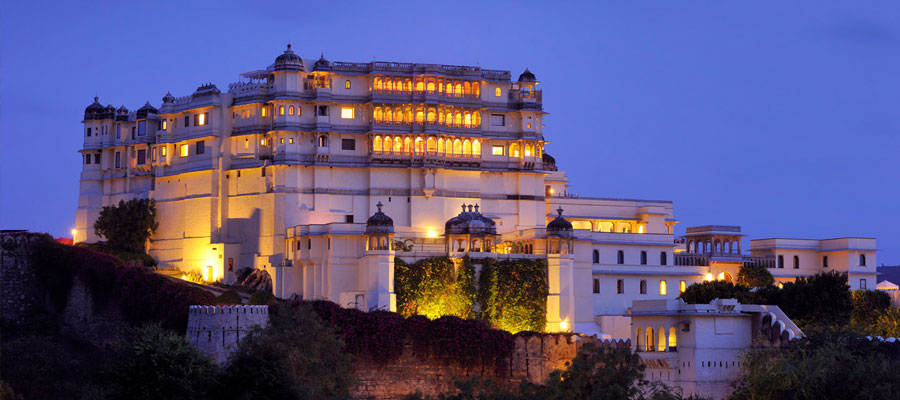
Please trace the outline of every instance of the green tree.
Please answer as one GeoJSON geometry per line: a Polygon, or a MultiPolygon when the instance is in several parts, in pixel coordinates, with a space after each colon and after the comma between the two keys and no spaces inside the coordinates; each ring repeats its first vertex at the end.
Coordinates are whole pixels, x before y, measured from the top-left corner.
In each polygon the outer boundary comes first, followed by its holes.
{"type": "Polygon", "coordinates": [[[706,304],[716,299],[736,298],[741,304],[759,304],[759,298],[750,291],[749,287],[742,285],[735,285],[729,282],[723,281],[708,281],[690,285],[686,289],[679,297],[689,304],[706,304]]]}
{"type": "Polygon", "coordinates": [[[765,304],[772,304],[777,305],[796,323],[803,329],[808,327],[843,326],[849,323],[852,304],[850,289],[847,274],[832,271],[823,273],[818,273],[809,277],[799,277],[793,282],[784,283],[782,290],[771,290],[766,292],[765,304]]]}
{"type": "Polygon", "coordinates": [[[235,352],[231,354],[222,375],[223,391],[219,398],[228,399],[347,399],[352,381],[350,357],[342,351],[343,343],[338,332],[322,323],[308,304],[301,303],[296,305],[279,305],[270,307],[268,327],[253,329],[240,343],[235,352]]]}
{"type": "Polygon", "coordinates": [[[116,399],[183,399],[187,400],[205,398],[216,385],[218,367],[213,361],[188,342],[180,335],[164,329],[157,324],[149,324],[136,328],[132,327],[123,329],[118,335],[109,364],[103,374],[103,380],[108,386],[110,397],[116,399]]]}
{"type": "Polygon", "coordinates": [[[774,277],[765,266],[757,264],[746,264],[741,266],[737,279],[738,284],[751,287],[766,287],[772,285],[774,282],[774,277]]]}
{"type": "Polygon", "coordinates": [[[407,317],[413,315],[424,315],[431,319],[435,319],[444,316],[470,317],[475,299],[474,276],[474,268],[465,262],[458,266],[449,257],[432,257],[419,260],[412,264],[408,264],[398,257],[395,257],[395,290],[397,298],[397,309],[400,314],[407,317]]]}
{"type": "Polygon", "coordinates": [[[872,336],[880,336],[884,338],[893,337],[900,338],[900,310],[894,307],[890,307],[875,314],[873,321],[865,325],[865,334],[872,336]]]}
{"type": "Polygon", "coordinates": [[[522,331],[544,331],[546,327],[546,301],[549,290],[548,272],[546,260],[537,260],[517,259],[497,261],[485,258],[479,278],[478,300],[481,306],[480,317],[490,323],[493,327],[514,333],[522,331]]]}
{"type": "Polygon", "coordinates": [[[143,252],[146,240],[154,233],[158,226],[156,219],[156,209],[154,199],[134,199],[127,201],[121,200],[117,206],[104,206],[94,224],[95,234],[104,237],[111,246],[120,250],[132,252],[143,252]]]}
{"type": "Polygon", "coordinates": [[[214,299],[217,304],[235,304],[237,305],[242,304],[242,299],[240,295],[235,289],[230,289],[225,291],[214,299]]]}
{"type": "Polygon", "coordinates": [[[252,305],[266,305],[273,304],[277,303],[277,299],[271,291],[265,290],[259,290],[252,293],[247,304],[252,305]]]}
{"type": "Polygon", "coordinates": [[[874,321],[883,312],[887,310],[891,307],[891,298],[887,293],[877,290],[857,290],[852,292],[851,297],[852,303],[851,320],[851,324],[857,327],[863,327],[874,321]]]}
{"type": "Polygon", "coordinates": [[[895,344],[857,338],[847,333],[832,330],[820,332],[809,331],[810,335],[795,342],[786,348],[756,350],[745,355],[742,365],[744,376],[737,390],[732,396],[731,400],[762,399],[900,399],[900,375],[896,371],[900,370],[900,362],[895,344]]]}

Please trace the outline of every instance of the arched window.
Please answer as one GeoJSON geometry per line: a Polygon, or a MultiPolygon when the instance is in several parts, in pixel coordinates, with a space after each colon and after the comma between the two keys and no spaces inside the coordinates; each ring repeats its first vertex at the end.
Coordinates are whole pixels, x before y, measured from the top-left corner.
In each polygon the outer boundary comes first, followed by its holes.
{"type": "Polygon", "coordinates": [[[434,154],[436,150],[436,142],[434,138],[433,137],[429,137],[426,141],[426,149],[427,153],[432,154],[434,154]]]}
{"type": "Polygon", "coordinates": [[[659,294],[664,296],[667,295],[667,281],[663,280],[661,280],[659,284],[659,294]]]}
{"type": "Polygon", "coordinates": [[[412,140],[408,137],[407,136],[404,140],[404,146],[403,150],[405,154],[407,154],[411,153],[412,149],[412,140]]]}
{"type": "Polygon", "coordinates": [[[520,152],[518,143],[511,143],[509,149],[509,153],[511,157],[516,157],[516,158],[520,157],[520,152]]]}
{"type": "Polygon", "coordinates": [[[471,147],[471,143],[467,138],[463,143],[463,150],[462,150],[464,157],[471,157],[472,151],[471,147]]]}
{"type": "Polygon", "coordinates": [[[397,110],[396,108],[394,119],[397,122],[403,122],[404,119],[403,110],[398,108],[397,110]]]}
{"type": "Polygon", "coordinates": [[[420,80],[417,80],[416,83],[416,91],[420,92],[424,90],[424,82],[420,80]]]}
{"type": "Polygon", "coordinates": [[[681,280],[679,286],[679,293],[683,293],[686,289],[686,282],[685,280],[681,280]]]}
{"type": "Polygon", "coordinates": [[[435,110],[434,108],[429,108],[427,112],[427,116],[426,118],[427,122],[432,124],[435,123],[436,119],[436,115],[435,110]]]}
{"type": "Polygon", "coordinates": [[[373,86],[374,90],[382,90],[383,86],[381,77],[375,77],[374,80],[373,86]]]}
{"type": "Polygon", "coordinates": [[[457,126],[461,126],[462,124],[462,113],[460,112],[456,112],[454,116],[454,125],[457,126]]]}
{"type": "Polygon", "coordinates": [[[472,87],[472,91],[475,96],[480,96],[480,84],[476,82],[477,83],[473,83],[472,87]]]}
{"type": "Polygon", "coordinates": [[[426,86],[426,90],[429,92],[434,92],[435,90],[435,85],[434,81],[429,80],[426,86]]]}
{"type": "Polygon", "coordinates": [[[346,80],[345,83],[345,89],[351,89],[351,82],[350,80],[346,80]]]}
{"type": "Polygon", "coordinates": [[[595,279],[597,278],[593,279],[593,293],[598,294],[600,293],[600,283],[599,279],[595,279]]]}
{"type": "Polygon", "coordinates": [[[501,97],[501,88],[497,87],[496,89],[495,87],[495,97],[501,97]]]}
{"type": "Polygon", "coordinates": [[[668,347],[669,351],[677,351],[677,329],[674,327],[670,327],[669,330],[668,343],[668,347]]]}
{"type": "Polygon", "coordinates": [[[644,351],[644,343],[645,343],[642,337],[643,335],[643,329],[639,327],[638,326],[635,330],[635,339],[636,351],[644,351]]]}
{"type": "Polygon", "coordinates": [[[381,107],[377,107],[374,109],[373,116],[374,120],[378,122],[382,122],[383,118],[383,112],[381,107]]]}
{"type": "Polygon", "coordinates": [[[481,117],[480,112],[477,112],[477,111],[473,113],[472,121],[472,125],[476,127],[480,127],[481,125],[481,117]]]}
{"type": "Polygon", "coordinates": [[[593,250],[593,256],[592,261],[594,264],[598,264],[599,262],[599,251],[597,250],[593,250]]]}
{"type": "Polygon", "coordinates": [[[295,111],[295,108],[292,104],[289,108],[289,115],[294,115],[295,111]]]}
{"type": "Polygon", "coordinates": [[[393,153],[398,155],[402,153],[403,149],[403,140],[399,137],[394,137],[394,142],[393,153]]]}
{"type": "Polygon", "coordinates": [[[472,122],[471,113],[469,112],[465,112],[464,115],[463,123],[465,127],[470,127],[472,126],[472,122]]]}
{"type": "Polygon", "coordinates": [[[326,136],[320,136],[318,140],[318,146],[321,147],[328,147],[328,140],[326,136]]]}
{"type": "Polygon", "coordinates": [[[453,143],[453,153],[454,157],[457,157],[461,156],[463,148],[462,143],[459,139],[455,139],[453,143]]]}
{"type": "Polygon", "coordinates": [[[645,251],[641,251],[640,256],[640,261],[641,265],[646,265],[647,263],[647,252],[645,251]]]}
{"type": "Polygon", "coordinates": [[[383,149],[383,141],[381,137],[379,136],[375,136],[373,143],[373,151],[377,153],[381,153],[383,149]]]}
{"type": "Polygon", "coordinates": [[[784,268],[784,259],[783,255],[779,255],[777,259],[777,268],[784,268]]]}
{"type": "Polygon", "coordinates": [[[384,118],[385,122],[392,122],[393,120],[393,113],[391,108],[386,108],[384,118]]]}
{"type": "Polygon", "coordinates": [[[646,327],[646,342],[645,351],[653,351],[654,349],[654,342],[653,337],[654,335],[654,331],[652,327],[648,327],[647,329],[646,327]]]}
{"type": "Polygon", "coordinates": [[[456,95],[460,95],[462,92],[462,86],[460,82],[455,82],[454,92],[456,95]]]}
{"type": "Polygon", "coordinates": [[[445,91],[445,86],[443,80],[438,80],[438,92],[440,93],[444,93],[445,91]]]}
{"type": "Polygon", "coordinates": [[[410,79],[406,79],[404,87],[405,91],[410,92],[412,92],[413,86],[412,87],[412,82],[410,79]]]}
{"type": "Polygon", "coordinates": [[[452,125],[452,113],[448,111],[446,114],[445,122],[448,126],[452,125]]]}
{"type": "Polygon", "coordinates": [[[283,116],[285,113],[285,107],[283,106],[279,106],[279,115],[283,116]]]}
{"type": "Polygon", "coordinates": [[[646,280],[641,280],[640,283],[640,294],[647,294],[647,284],[646,280]]]}
{"type": "Polygon", "coordinates": [[[474,140],[472,146],[472,153],[474,157],[479,158],[480,158],[481,154],[481,145],[479,140],[474,140]]]}
{"type": "Polygon", "coordinates": [[[425,120],[425,115],[423,111],[421,110],[417,110],[415,115],[415,119],[416,123],[421,124],[423,124],[425,120]]]}
{"type": "Polygon", "coordinates": [[[865,254],[860,254],[859,257],[859,266],[866,266],[866,258],[865,254]]]}
{"type": "Polygon", "coordinates": [[[533,145],[530,143],[526,143],[524,147],[524,156],[526,157],[530,157],[534,155],[533,145]]]}
{"type": "Polygon", "coordinates": [[[617,253],[617,264],[624,264],[624,251],[620,250],[617,253]]]}
{"type": "Polygon", "coordinates": [[[658,332],[657,339],[658,341],[657,346],[657,350],[658,352],[662,352],[666,351],[666,336],[665,331],[663,327],[658,327],[658,332]]]}
{"type": "Polygon", "coordinates": [[[444,155],[445,153],[445,149],[444,140],[440,139],[437,139],[437,153],[440,155],[444,155]]]}
{"type": "Polygon", "coordinates": [[[420,155],[424,153],[424,141],[421,137],[417,137],[414,143],[414,147],[415,153],[420,155]]]}
{"type": "Polygon", "coordinates": [[[471,85],[469,82],[465,82],[463,86],[463,93],[464,95],[468,95],[471,94],[471,85]]]}
{"type": "Polygon", "coordinates": [[[796,255],[794,255],[793,258],[793,267],[794,269],[798,269],[799,267],[799,257],[796,255]]]}
{"type": "Polygon", "coordinates": [[[664,266],[667,265],[667,254],[665,251],[661,251],[663,252],[660,252],[660,265],[664,266]]]}
{"type": "Polygon", "coordinates": [[[406,113],[405,120],[412,123],[414,116],[412,108],[408,107],[406,109],[406,113]]]}
{"type": "Polygon", "coordinates": [[[387,135],[384,139],[384,153],[389,154],[392,152],[392,138],[388,136],[387,135]]]}

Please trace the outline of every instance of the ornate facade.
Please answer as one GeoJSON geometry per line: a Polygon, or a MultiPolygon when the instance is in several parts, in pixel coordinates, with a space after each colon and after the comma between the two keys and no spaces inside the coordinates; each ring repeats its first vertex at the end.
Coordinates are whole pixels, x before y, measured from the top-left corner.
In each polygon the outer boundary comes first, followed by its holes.
{"type": "MultiPolygon", "coordinates": [[[[566,175],[545,151],[542,93],[535,75],[527,70],[514,79],[510,72],[465,66],[385,62],[355,63],[301,58],[288,47],[268,68],[242,74],[225,92],[207,83],[186,97],[164,96],[158,109],[148,103],[135,111],[100,104],[97,98],[85,111],[79,203],[76,213],[76,242],[98,240],[91,228],[102,207],[130,198],[155,198],[160,225],[147,249],[161,266],[202,272],[207,279],[231,282],[241,267],[266,269],[273,278],[277,297],[327,298],[346,306],[394,309],[393,256],[408,260],[437,255],[483,257],[546,258],[549,266],[548,329],[629,337],[627,310],[635,299],[673,299],[685,285],[727,273],[732,278],[744,257],[732,244],[728,261],[705,257],[703,251],[677,243],[672,233],[676,222],[671,201],[578,197],[570,193],[566,175]],[[397,240],[406,244],[399,251],[386,244],[397,240]]],[[[850,239],[829,267],[866,275],[874,285],[874,239],[850,239]],[[868,265],[851,262],[858,254],[868,258],[868,265]]],[[[803,251],[802,265],[832,247],[811,242],[798,244],[780,239],[750,246],[754,256],[769,259],[803,251]]],[[[822,269],[784,269],[785,278],[822,269]]]]}

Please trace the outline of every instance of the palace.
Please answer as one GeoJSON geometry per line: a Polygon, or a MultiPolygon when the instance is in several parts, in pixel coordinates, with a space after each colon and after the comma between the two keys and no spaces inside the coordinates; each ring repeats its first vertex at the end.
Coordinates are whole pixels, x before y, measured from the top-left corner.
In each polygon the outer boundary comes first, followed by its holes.
{"type": "Polygon", "coordinates": [[[102,207],[133,198],[154,198],[160,224],[147,249],[162,267],[201,272],[206,279],[233,282],[240,268],[265,269],[271,276],[277,297],[326,298],[347,307],[395,309],[393,286],[394,256],[410,261],[438,255],[473,258],[546,258],[549,276],[547,330],[630,337],[632,301],[675,299],[688,284],[711,279],[734,280],[741,265],[752,262],[768,266],[779,282],[830,269],[849,273],[852,289],[875,287],[875,242],[874,238],[750,240],[750,255],[742,253],[740,226],[689,227],[683,239],[674,237],[675,218],[672,201],[584,197],[571,195],[566,175],[545,151],[543,96],[536,76],[527,69],[514,80],[510,72],[465,66],[386,62],[361,63],[303,59],[288,47],[268,68],[245,73],[223,93],[213,84],[203,84],[187,97],[164,96],[158,109],[148,102],[135,111],[101,104],[97,98],[85,110],[79,201],[76,213],[76,242],[99,240],[92,227],[102,207]]]}

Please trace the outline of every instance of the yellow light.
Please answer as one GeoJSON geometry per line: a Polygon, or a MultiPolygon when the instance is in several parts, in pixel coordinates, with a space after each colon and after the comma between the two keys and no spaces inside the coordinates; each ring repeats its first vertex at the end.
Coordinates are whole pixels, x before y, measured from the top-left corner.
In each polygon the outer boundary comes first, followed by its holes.
{"type": "Polygon", "coordinates": [[[659,289],[660,295],[667,295],[667,283],[665,280],[661,280],[663,281],[660,281],[660,285],[659,289]]]}
{"type": "Polygon", "coordinates": [[[725,275],[724,272],[721,272],[718,276],[717,280],[721,281],[725,279],[725,275]]]}
{"type": "Polygon", "coordinates": [[[684,293],[686,289],[686,281],[682,280],[680,283],[679,289],[680,293],[684,293]]]}
{"type": "Polygon", "coordinates": [[[73,228],[74,229],[70,229],[72,230],[70,231],[73,237],[73,240],[76,235],[77,231],[77,230],[73,228]]]}
{"type": "Polygon", "coordinates": [[[345,107],[341,109],[341,118],[344,119],[353,119],[354,117],[354,108],[345,107]]]}
{"type": "Polygon", "coordinates": [[[167,128],[167,122],[168,121],[164,120],[162,122],[162,130],[166,130],[167,128]]]}
{"type": "Polygon", "coordinates": [[[437,236],[437,232],[434,230],[431,230],[427,231],[427,237],[432,238],[436,238],[437,236]]]}
{"type": "Polygon", "coordinates": [[[644,227],[643,225],[639,225],[638,229],[638,233],[644,233],[644,227]]]}
{"type": "Polygon", "coordinates": [[[189,150],[188,145],[184,144],[180,146],[180,156],[182,157],[186,157],[188,156],[189,150]]]}
{"type": "Polygon", "coordinates": [[[205,125],[206,123],[206,114],[204,113],[198,115],[198,125],[205,125]]]}
{"type": "Polygon", "coordinates": [[[167,148],[166,146],[162,146],[161,149],[161,156],[165,157],[167,154],[167,148]]]}
{"type": "Polygon", "coordinates": [[[567,332],[569,327],[568,318],[564,319],[566,320],[560,321],[559,326],[560,324],[560,330],[564,332],[567,332]]]}
{"type": "Polygon", "coordinates": [[[711,273],[707,273],[705,276],[705,280],[708,281],[712,281],[713,279],[713,275],[711,273]]]}
{"type": "Polygon", "coordinates": [[[779,289],[783,289],[783,284],[782,282],[778,282],[777,286],[779,289]]]}
{"type": "Polygon", "coordinates": [[[549,194],[552,195],[554,194],[555,190],[551,187],[549,190],[549,194]]]}
{"type": "Polygon", "coordinates": [[[203,280],[206,281],[210,281],[210,273],[212,269],[212,266],[208,266],[201,269],[202,270],[203,280]]]}
{"type": "Polygon", "coordinates": [[[265,145],[265,139],[261,139],[260,144],[261,145],[265,145]]]}

